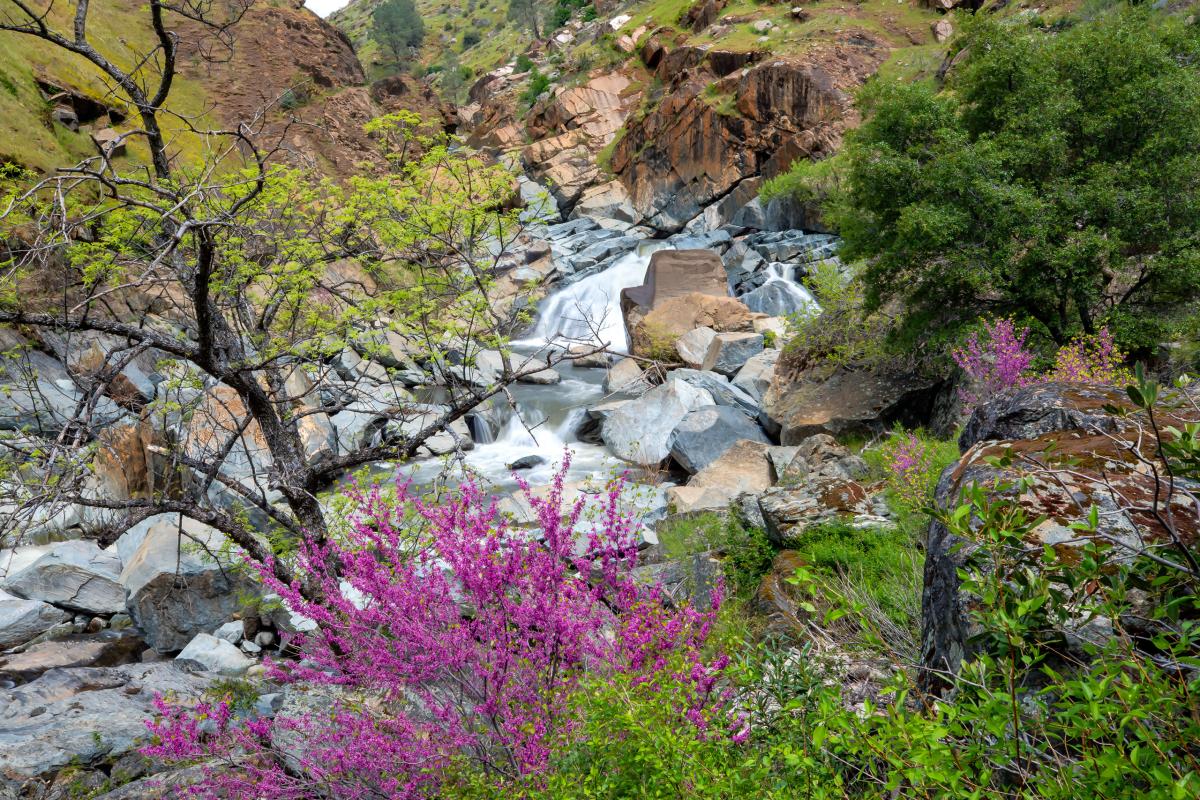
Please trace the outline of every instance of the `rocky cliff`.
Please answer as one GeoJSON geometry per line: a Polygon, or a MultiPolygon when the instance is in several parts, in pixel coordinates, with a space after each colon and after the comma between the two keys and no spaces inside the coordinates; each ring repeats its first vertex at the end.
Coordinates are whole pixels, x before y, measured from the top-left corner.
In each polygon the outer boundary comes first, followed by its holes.
{"type": "MultiPolygon", "coordinates": [[[[172,108],[182,116],[169,122],[177,158],[192,161],[203,157],[204,140],[187,128],[235,128],[243,123],[258,134],[260,144],[278,151],[280,159],[341,176],[350,175],[362,161],[383,163],[361,128],[370,119],[398,109],[415,110],[447,128],[455,123],[454,113],[427,86],[401,74],[369,84],[348,37],[304,7],[302,0],[254,3],[227,33],[221,34],[182,16],[168,15],[167,24],[179,37],[178,73],[172,93],[172,108]]],[[[106,87],[90,65],[15,33],[0,33],[0,73],[5,91],[0,91],[0,159],[45,172],[95,152],[92,136],[99,139],[129,129],[131,112],[106,87]]],[[[106,56],[119,63],[131,63],[138,53],[150,51],[152,34],[145,8],[132,0],[119,0],[93,23],[106,56]]],[[[134,160],[144,157],[137,145],[126,156],[134,160]]]]}

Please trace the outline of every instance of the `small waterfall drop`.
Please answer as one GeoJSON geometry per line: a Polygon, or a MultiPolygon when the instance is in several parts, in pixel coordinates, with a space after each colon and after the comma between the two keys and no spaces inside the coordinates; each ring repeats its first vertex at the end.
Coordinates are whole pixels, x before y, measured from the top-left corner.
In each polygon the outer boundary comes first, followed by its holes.
{"type": "Polygon", "coordinates": [[[762,285],[779,284],[781,289],[794,299],[801,307],[811,311],[820,311],[820,306],[810,291],[793,277],[794,266],[782,263],[770,263],[767,268],[767,281],[762,285]]]}
{"type": "Polygon", "coordinates": [[[523,344],[542,345],[553,341],[566,345],[577,343],[606,345],[616,352],[628,352],[629,340],[620,306],[621,289],[642,285],[652,253],[669,246],[660,242],[642,242],[635,250],[620,258],[608,269],[585,278],[553,294],[543,302],[537,325],[523,344]]]}

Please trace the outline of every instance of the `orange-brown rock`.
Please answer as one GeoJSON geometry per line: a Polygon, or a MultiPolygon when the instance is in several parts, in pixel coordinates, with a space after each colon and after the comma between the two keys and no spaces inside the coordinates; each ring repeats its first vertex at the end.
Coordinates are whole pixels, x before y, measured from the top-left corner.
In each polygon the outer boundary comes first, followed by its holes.
{"type": "Polygon", "coordinates": [[[778,174],[797,158],[821,158],[837,150],[844,130],[855,122],[850,94],[885,61],[889,48],[881,38],[854,32],[798,58],[768,60],[746,67],[691,47],[681,55],[667,54],[661,41],[652,37],[643,47],[644,62],[672,73],[669,91],[655,111],[628,125],[626,134],[616,143],[611,160],[612,169],[628,187],[635,208],[661,231],[678,231],[705,206],[724,197],[748,178],[778,174]],[[714,82],[718,69],[734,71],[714,82]],[[713,102],[713,98],[731,98],[731,104],[713,102]]]}
{"type": "Polygon", "coordinates": [[[428,87],[407,75],[394,75],[368,87],[363,69],[346,35],[300,4],[254,4],[232,28],[229,42],[215,39],[207,28],[189,21],[180,21],[179,73],[203,86],[214,103],[213,116],[227,128],[244,123],[259,132],[258,140],[265,146],[279,145],[282,157],[296,165],[316,166],[340,176],[351,175],[364,160],[381,168],[387,165],[361,127],[372,118],[400,109],[412,110],[432,120],[437,127],[450,127],[456,122],[453,110],[443,104],[428,87]]]}

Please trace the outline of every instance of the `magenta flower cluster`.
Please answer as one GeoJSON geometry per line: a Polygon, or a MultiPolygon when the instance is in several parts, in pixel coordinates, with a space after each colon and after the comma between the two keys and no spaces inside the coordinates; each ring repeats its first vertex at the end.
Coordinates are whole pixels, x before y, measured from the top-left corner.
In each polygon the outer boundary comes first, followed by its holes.
{"type": "Polygon", "coordinates": [[[924,441],[912,433],[896,433],[883,444],[881,449],[887,476],[887,486],[904,506],[913,511],[919,511],[929,503],[936,478],[934,459],[924,441]]]}
{"type": "Polygon", "coordinates": [[[1032,379],[1028,374],[1034,355],[1026,349],[1025,342],[1029,332],[1026,327],[1017,332],[1014,321],[1008,318],[984,322],[982,331],[973,331],[963,346],[952,351],[952,358],[968,377],[968,386],[960,390],[961,399],[969,406],[974,406],[1002,390],[1028,385],[1032,379]]]}
{"type": "Polygon", "coordinates": [[[1028,327],[1017,330],[1011,318],[983,322],[982,331],[973,331],[963,346],[952,350],[952,357],[967,376],[967,386],[959,391],[961,399],[967,406],[975,406],[1001,391],[1047,381],[1122,385],[1132,381],[1132,373],[1123,365],[1127,357],[1117,348],[1111,333],[1106,327],[1093,334],[1079,336],[1057,351],[1054,370],[1042,375],[1031,373],[1030,368],[1035,356],[1025,345],[1029,332],[1028,327]]]}
{"type": "Polygon", "coordinates": [[[682,687],[679,720],[704,736],[706,728],[727,718],[717,684],[728,659],[705,656],[705,645],[721,600],[718,591],[709,609],[668,605],[657,588],[641,586],[632,576],[637,550],[633,522],[621,512],[619,481],[601,502],[595,523],[584,523],[584,501],[563,502],[565,463],[544,499],[523,488],[539,522],[535,531],[512,528],[491,498],[471,482],[437,504],[425,503],[398,483],[398,501],[375,488],[350,494],[356,507],[344,538],[323,546],[305,545],[298,559],[298,572],[308,590],[280,583],[261,568],[262,581],[294,611],[316,623],[314,630],[289,642],[301,659],[268,663],[270,675],[310,700],[269,720],[234,710],[230,699],[186,708],[159,701],[160,718],[148,724],[154,741],[143,753],[170,761],[206,762],[206,779],[189,790],[193,796],[227,800],[413,798],[433,795],[446,768],[465,757],[499,783],[533,777],[547,766],[555,744],[568,741],[579,722],[571,694],[585,676],[624,673],[636,680],[661,680],[665,669],[682,687]]]}

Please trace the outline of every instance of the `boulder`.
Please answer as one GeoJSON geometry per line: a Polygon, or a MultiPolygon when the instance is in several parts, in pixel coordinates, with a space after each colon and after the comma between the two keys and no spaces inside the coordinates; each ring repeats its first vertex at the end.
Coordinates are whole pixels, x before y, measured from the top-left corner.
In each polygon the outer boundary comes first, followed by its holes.
{"type": "MultiPolygon", "coordinates": [[[[0,340],[5,349],[0,355],[0,430],[18,430],[54,438],[75,415],[83,396],[63,364],[53,357],[40,351],[29,349],[28,343],[7,332],[0,340]]],[[[108,397],[101,397],[91,415],[91,423],[95,428],[110,424],[124,414],[123,410],[108,397]]]]}
{"type": "Polygon", "coordinates": [[[811,477],[799,486],[782,486],[771,489],[760,495],[759,503],[768,536],[776,545],[783,545],[788,539],[801,535],[806,527],[832,520],[841,520],[854,523],[883,522],[872,515],[873,508],[865,488],[856,482],[839,478],[811,477]]]}
{"type": "Polygon", "coordinates": [[[627,317],[631,309],[638,309],[642,317],[669,299],[695,293],[725,298],[728,293],[723,262],[718,254],[709,250],[687,249],[683,250],[667,249],[652,253],[644,283],[640,286],[623,289],[621,293],[621,306],[627,317]]]}
{"type": "Polygon", "coordinates": [[[580,441],[592,444],[603,444],[603,424],[606,419],[619,408],[630,401],[625,399],[616,399],[588,408],[584,418],[574,432],[576,436],[580,441]]]}
{"type": "Polygon", "coordinates": [[[781,444],[794,444],[815,433],[846,434],[872,434],[888,428],[898,422],[909,428],[932,425],[935,430],[944,426],[938,416],[939,400],[945,386],[942,381],[914,374],[882,370],[846,369],[827,370],[796,365],[790,353],[778,360],[771,383],[762,400],[765,415],[772,428],[778,429],[781,444]]]}
{"type": "Polygon", "coordinates": [[[143,632],[147,643],[158,652],[164,654],[180,650],[198,634],[216,629],[241,610],[242,597],[255,591],[255,585],[230,565],[218,563],[180,546],[190,539],[199,541],[211,552],[219,552],[223,541],[221,534],[208,526],[192,523],[190,536],[181,537],[174,515],[162,515],[138,534],[141,540],[124,546],[133,551],[119,578],[127,593],[126,605],[135,622],[143,632]]]}
{"type": "Polygon", "coordinates": [[[735,375],[750,358],[762,352],[764,345],[764,338],[761,334],[748,332],[735,332],[731,333],[718,333],[710,344],[701,369],[715,371],[727,376],[735,375]]]}
{"type": "Polygon", "coordinates": [[[605,392],[611,395],[639,396],[649,389],[649,383],[637,361],[631,358],[626,358],[620,360],[610,368],[605,378],[603,385],[605,392]]]}
{"type": "Polygon", "coordinates": [[[964,452],[979,442],[987,440],[1032,439],[1054,432],[1078,430],[1115,432],[1122,426],[1119,420],[1104,409],[1113,403],[1113,390],[1109,387],[1070,383],[1046,383],[1003,392],[975,409],[965,425],[959,439],[960,450],[964,452]]]}
{"type": "Polygon", "coordinates": [[[535,372],[520,375],[517,380],[521,383],[536,385],[551,385],[558,384],[562,379],[561,374],[553,368],[548,367],[535,372]]]}
{"type": "Polygon", "coordinates": [[[121,571],[121,562],[116,554],[100,550],[94,542],[77,540],[57,543],[31,564],[7,577],[2,585],[7,592],[31,600],[37,600],[74,611],[95,614],[112,614],[125,610],[125,590],[118,581],[121,571]]]}
{"type": "Polygon", "coordinates": [[[766,456],[771,445],[755,440],[740,440],[713,462],[690,478],[688,486],[704,486],[725,488],[733,497],[741,494],[760,492],[771,486],[770,464],[766,456]]]}
{"type": "Polygon", "coordinates": [[[754,419],[758,416],[759,408],[754,399],[740,389],[730,383],[729,379],[717,373],[690,369],[677,369],[667,373],[667,379],[677,378],[709,392],[712,396],[716,405],[733,408],[754,419]]]}
{"type": "Polygon", "coordinates": [[[511,471],[527,470],[545,464],[547,460],[543,457],[538,455],[529,455],[517,459],[505,466],[511,471]]]}
{"type": "Polygon", "coordinates": [[[676,350],[682,362],[687,366],[694,369],[699,369],[703,363],[709,346],[717,333],[712,328],[706,326],[696,328],[680,336],[675,344],[676,350]]]}
{"type": "Polygon", "coordinates": [[[769,441],[758,425],[743,413],[727,406],[713,406],[696,410],[685,416],[672,432],[668,443],[672,458],[689,473],[695,474],[715,461],[740,440],[749,440],[769,444],[769,441]]]}
{"type": "MultiPolygon", "coordinates": [[[[1104,405],[1129,409],[1128,397],[1118,388],[1072,384],[1049,384],[1002,394],[975,410],[963,441],[1007,429],[1028,436],[1010,439],[982,438],[967,447],[960,460],[943,471],[935,491],[935,505],[948,510],[956,507],[970,487],[1019,486],[1021,490],[1005,489],[1005,500],[1019,506],[1030,520],[1042,520],[1025,536],[1032,548],[1051,548],[1060,559],[1070,564],[1075,549],[1097,540],[1114,545],[1100,552],[1114,567],[1148,546],[1169,546],[1172,537],[1159,518],[1171,519],[1175,534],[1188,543],[1200,536],[1200,511],[1187,492],[1179,491],[1168,497],[1146,466],[1156,461],[1154,437],[1145,435],[1150,423],[1143,415],[1105,416],[1104,405]],[[1069,526],[1072,521],[1086,519],[1089,508],[1098,510],[1098,529],[1084,536],[1069,526]],[[1156,495],[1159,499],[1159,517],[1152,512],[1156,495]]],[[[922,603],[921,686],[934,692],[948,688],[947,673],[956,673],[964,660],[974,655],[980,631],[969,613],[975,598],[961,589],[959,574],[969,560],[988,564],[981,541],[961,539],[936,520],[927,531],[922,603]]],[[[1169,398],[1163,398],[1158,425],[1180,428],[1200,418],[1191,401],[1173,408],[1169,398]]],[[[1153,638],[1152,610],[1125,618],[1125,629],[1136,637],[1153,638]]],[[[1068,623],[1047,634],[1067,645],[1087,634],[1068,623]]],[[[1051,662],[1055,668],[1072,669],[1090,656],[1072,649],[1067,663],[1051,662]]],[[[1177,486],[1195,494],[1200,488],[1195,480],[1179,479],[1177,486]]]]}
{"type": "Polygon", "coordinates": [[[688,413],[706,405],[713,405],[712,396],[706,391],[695,388],[682,380],[672,380],[650,390],[640,397],[623,403],[603,420],[601,432],[604,441],[613,453],[624,460],[645,465],[655,465],[667,458],[670,453],[669,441],[672,431],[688,413]]]}
{"type": "Polygon", "coordinates": [[[6,675],[21,681],[29,681],[52,669],[79,667],[104,667],[136,662],[145,645],[141,638],[131,630],[119,631],[104,630],[98,633],[71,635],[39,642],[16,654],[0,657],[0,676],[6,675]]]}
{"type": "Polygon", "coordinates": [[[752,327],[752,314],[743,303],[733,298],[692,293],[668,299],[641,318],[634,309],[626,317],[635,350],[647,354],[658,353],[664,361],[674,356],[677,351],[676,343],[680,337],[698,328],[706,327],[718,332],[729,331],[749,331],[752,327]]]}
{"type": "Polygon", "coordinates": [[[194,637],[176,658],[183,661],[190,660],[198,663],[206,670],[223,676],[236,677],[245,673],[255,662],[243,654],[234,644],[206,633],[200,633],[194,637]]]}
{"type": "Polygon", "coordinates": [[[0,591],[0,651],[25,644],[55,625],[70,620],[71,615],[67,612],[39,600],[31,600],[0,591]]]}
{"type": "Polygon", "coordinates": [[[751,397],[757,402],[761,402],[771,383],[774,371],[780,355],[780,349],[768,349],[747,359],[744,365],[737,372],[732,381],[733,385],[751,397]]]}
{"type": "Polygon", "coordinates": [[[6,780],[17,784],[52,775],[70,764],[85,765],[105,760],[112,761],[142,745],[147,735],[145,721],[156,716],[155,697],[167,696],[184,703],[198,699],[212,679],[174,661],[106,667],[51,669],[33,681],[0,691],[0,795],[6,780]]]}

